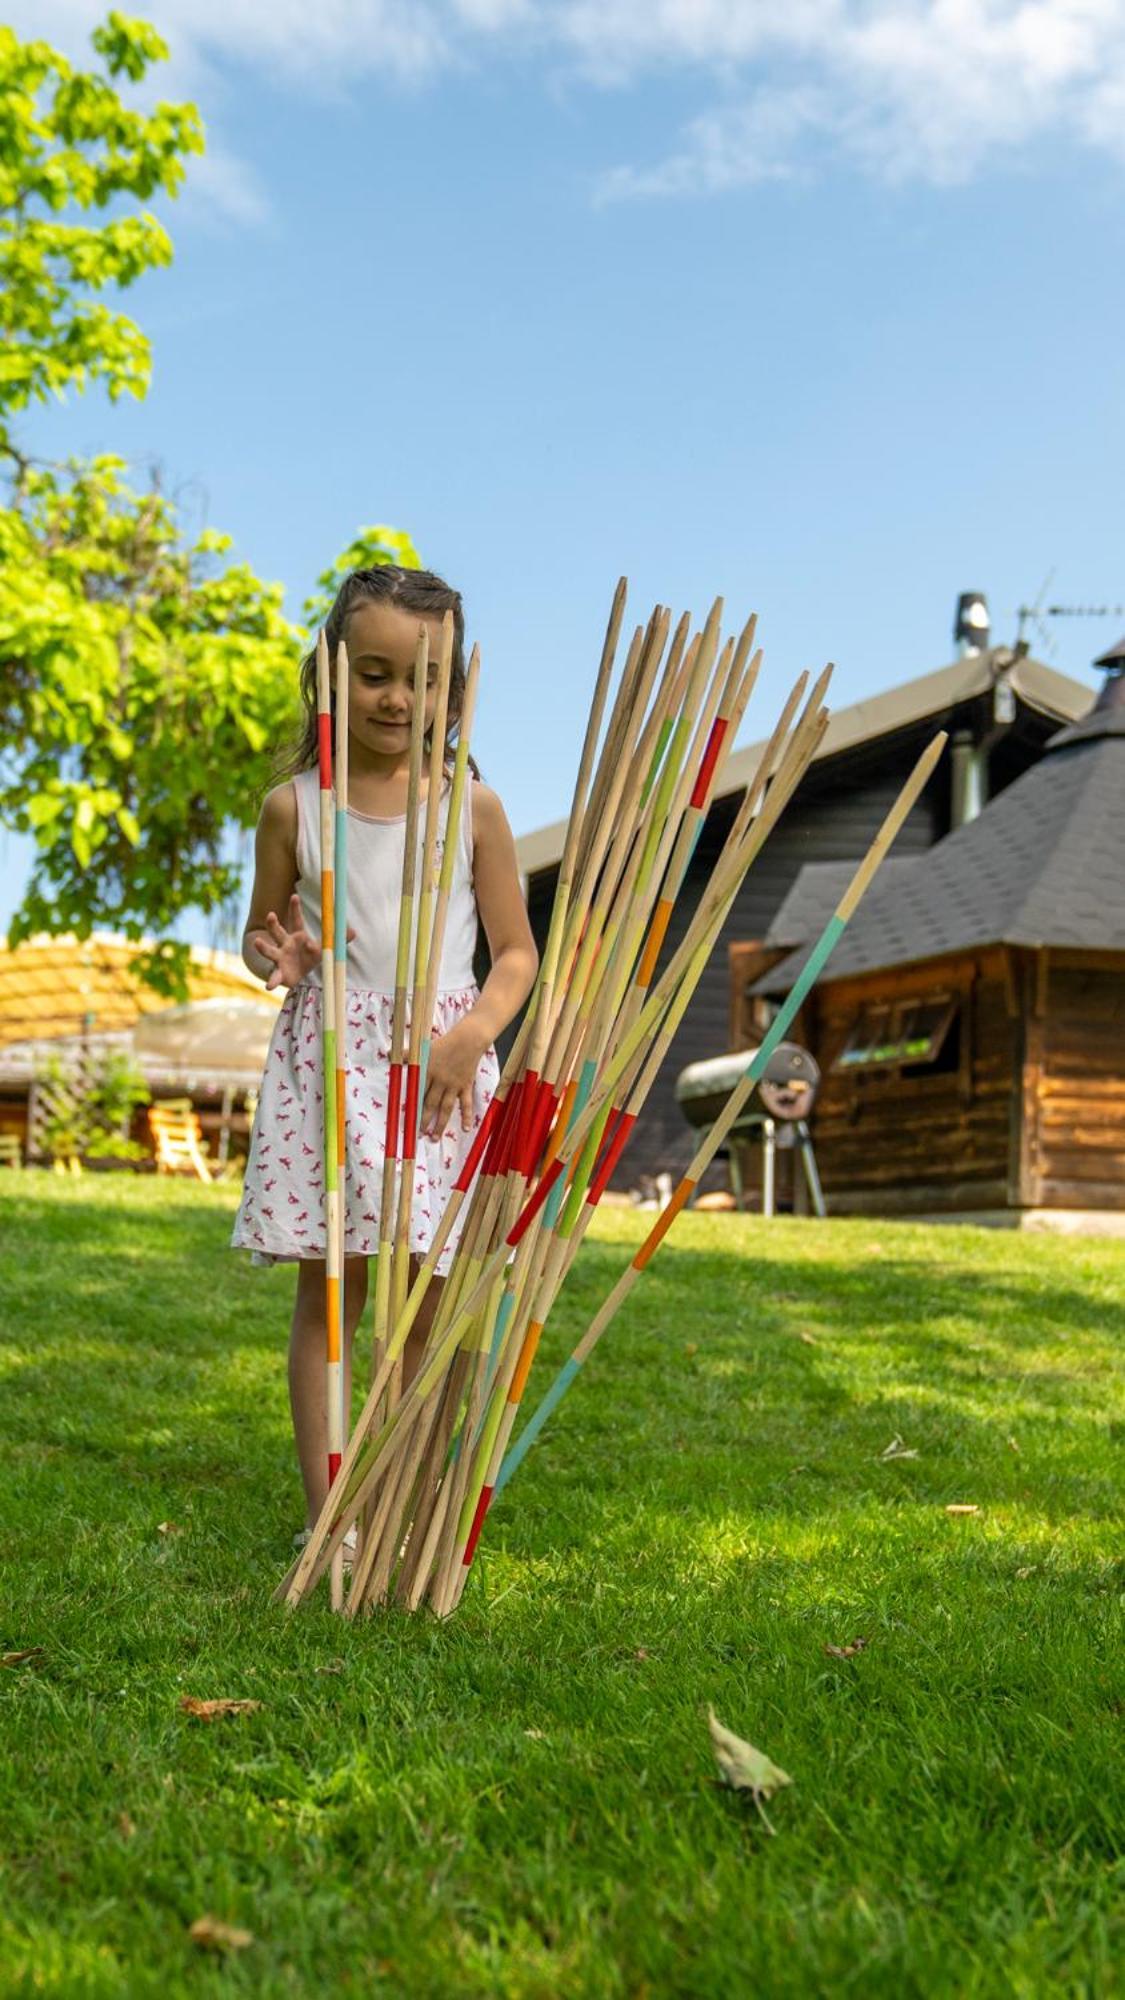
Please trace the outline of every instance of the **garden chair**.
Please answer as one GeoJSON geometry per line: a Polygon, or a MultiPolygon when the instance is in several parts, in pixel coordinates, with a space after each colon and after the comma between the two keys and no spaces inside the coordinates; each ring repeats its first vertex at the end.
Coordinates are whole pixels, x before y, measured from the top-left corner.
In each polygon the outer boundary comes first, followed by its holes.
{"type": "Polygon", "coordinates": [[[157,1172],[177,1173],[190,1172],[207,1183],[213,1179],[212,1170],[202,1143],[202,1135],[199,1120],[188,1099],[165,1101],[152,1105],[147,1114],[156,1150],[157,1172]]]}

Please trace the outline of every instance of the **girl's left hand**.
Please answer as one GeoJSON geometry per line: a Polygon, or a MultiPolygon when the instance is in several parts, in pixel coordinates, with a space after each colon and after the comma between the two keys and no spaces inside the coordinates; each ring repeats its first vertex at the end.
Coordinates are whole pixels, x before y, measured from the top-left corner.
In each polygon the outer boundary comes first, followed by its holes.
{"type": "Polygon", "coordinates": [[[489,1044],[469,1015],[443,1035],[434,1032],[429,1058],[426,1088],[420,1122],[421,1132],[432,1140],[438,1138],[450,1127],[456,1107],[459,1103],[462,1131],[470,1131],[473,1120],[473,1085],[480,1060],[489,1044]]]}

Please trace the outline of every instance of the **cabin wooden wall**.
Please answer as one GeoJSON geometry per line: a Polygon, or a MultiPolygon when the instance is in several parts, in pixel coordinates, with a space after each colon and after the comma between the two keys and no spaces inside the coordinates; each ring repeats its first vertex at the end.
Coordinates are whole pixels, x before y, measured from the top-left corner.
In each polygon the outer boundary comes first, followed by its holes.
{"type": "Polygon", "coordinates": [[[1031,1051],[1034,1059],[1035,1121],[1027,1148],[1028,1180],[1025,1198],[1031,1206],[1125,1209],[1125,957],[1101,958],[1043,952],[1029,994],[1031,1051]]]}
{"type": "Polygon", "coordinates": [[[813,995],[805,1034],[823,1072],[812,1128],[818,1166],[830,1212],[894,1213],[1001,1208],[1008,1204],[1017,1094],[1019,1019],[1002,950],[824,984],[813,995]],[[958,1068],[953,1072],[833,1071],[863,1003],[932,995],[953,991],[960,997],[958,1068]]]}

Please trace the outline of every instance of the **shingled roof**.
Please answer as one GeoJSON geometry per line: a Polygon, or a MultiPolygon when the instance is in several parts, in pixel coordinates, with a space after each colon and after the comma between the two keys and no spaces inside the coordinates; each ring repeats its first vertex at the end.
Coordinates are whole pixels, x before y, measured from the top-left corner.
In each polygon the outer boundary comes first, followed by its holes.
{"type": "MultiPolygon", "coordinates": [[[[1006,788],[978,817],[941,840],[926,855],[900,863],[877,882],[832,956],[827,976],[833,979],[1002,943],[1023,946],[1125,951],[1125,675],[1114,674],[1089,714],[1052,738],[1041,760],[1006,788]]],[[[762,976],[757,989],[769,993],[788,990],[807,956],[812,939],[811,925],[802,946],[762,976]]],[[[797,909],[824,901],[815,882],[802,891],[799,877],[790,899],[797,909]]],[[[781,910],[771,929],[780,933],[781,910]]]]}

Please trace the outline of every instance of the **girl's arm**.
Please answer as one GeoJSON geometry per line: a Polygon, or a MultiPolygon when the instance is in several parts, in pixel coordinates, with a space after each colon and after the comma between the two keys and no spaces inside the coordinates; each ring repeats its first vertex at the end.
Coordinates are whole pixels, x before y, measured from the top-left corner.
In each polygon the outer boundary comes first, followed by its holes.
{"type": "Polygon", "coordinates": [[[321,948],[307,933],[294,890],[297,878],[297,804],[293,786],[285,783],[265,798],[256,833],[255,852],[255,877],[249,913],[242,940],[242,956],[249,969],[270,987],[296,984],[321,957],[321,948]],[[279,919],[279,911],[287,914],[288,930],[279,919]]]}
{"type": "Polygon", "coordinates": [[[479,1059],[515,1017],[532,989],[538,965],[538,954],[521,890],[513,836],[498,796],[486,786],[474,782],[471,792],[474,852],[473,879],[475,896],[493,964],[472,1012],[445,1035],[433,1038],[423,1113],[423,1128],[433,1137],[447,1129],[459,1101],[462,1127],[469,1130],[472,1117],[472,1085],[479,1059]]]}

